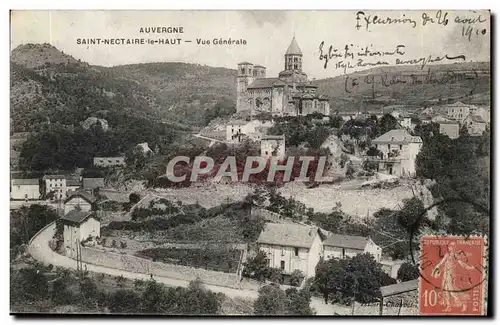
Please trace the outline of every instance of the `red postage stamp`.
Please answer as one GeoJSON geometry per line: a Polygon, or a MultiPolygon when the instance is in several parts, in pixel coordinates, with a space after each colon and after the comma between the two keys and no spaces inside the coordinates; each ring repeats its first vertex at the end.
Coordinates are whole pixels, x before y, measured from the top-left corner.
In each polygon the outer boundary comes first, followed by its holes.
{"type": "Polygon", "coordinates": [[[421,253],[419,287],[419,315],[483,315],[484,294],[486,278],[485,269],[485,238],[477,236],[466,237],[462,236],[423,236],[420,241],[421,253]]]}

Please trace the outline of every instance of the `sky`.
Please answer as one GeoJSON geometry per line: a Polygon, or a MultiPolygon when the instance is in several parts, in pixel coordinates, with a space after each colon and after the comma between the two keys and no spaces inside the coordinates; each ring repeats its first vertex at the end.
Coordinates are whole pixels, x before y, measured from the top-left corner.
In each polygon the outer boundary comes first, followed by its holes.
{"type": "Polygon", "coordinates": [[[245,61],[267,66],[267,77],[276,76],[284,67],[283,56],[294,35],[303,53],[303,70],[312,78],[332,77],[343,73],[342,69],[335,69],[335,59],[331,59],[326,70],[323,61],[319,59],[319,44],[324,41],[325,54],[330,45],[342,51],[347,44],[359,49],[367,46],[380,51],[394,51],[397,45],[404,45],[404,59],[408,60],[431,56],[465,56],[467,61],[490,61],[490,21],[489,12],[455,11],[442,12],[442,21],[448,20],[446,25],[438,23],[438,11],[364,11],[364,15],[356,15],[357,11],[141,11],[113,11],[109,10],[91,11],[70,11],[11,11],[11,50],[19,45],[27,43],[49,43],[68,54],[94,65],[110,66],[135,63],[158,62],[180,62],[195,63],[217,67],[236,68],[238,62],[245,61]],[[77,38],[144,38],[148,39],[169,38],[182,38],[181,45],[87,45],[77,44],[77,38]],[[201,46],[196,43],[197,38],[212,40],[218,38],[246,39],[247,45],[217,45],[201,46]],[[140,27],[183,27],[184,34],[172,34],[140,33],[140,27]],[[392,19],[411,19],[415,22],[382,24],[377,22],[386,21],[388,17],[392,19]],[[461,34],[471,28],[470,40],[461,34]],[[427,23],[423,25],[423,14],[428,17],[427,23]],[[481,14],[481,21],[472,21],[481,14]],[[367,31],[365,17],[370,23],[367,31]],[[183,41],[192,40],[191,44],[183,41]],[[356,24],[361,26],[358,31],[356,24]]]}

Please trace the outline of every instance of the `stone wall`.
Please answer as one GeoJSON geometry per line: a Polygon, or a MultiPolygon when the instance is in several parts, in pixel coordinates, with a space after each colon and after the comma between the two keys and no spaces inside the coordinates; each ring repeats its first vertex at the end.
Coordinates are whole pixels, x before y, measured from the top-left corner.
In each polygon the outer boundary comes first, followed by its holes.
{"type": "Polygon", "coordinates": [[[115,253],[87,247],[82,247],[81,253],[82,261],[91,264],[104,266],[119,269],[130,272],[146,274],[152,274],[157,276],[166,277],[189,281],[199,278],[204,283],[235,288],[239,288],[239,276],[234,273],[227,273],[208,270],[195,268],[179,265],[156,262],[126,254],[115,253]]]}

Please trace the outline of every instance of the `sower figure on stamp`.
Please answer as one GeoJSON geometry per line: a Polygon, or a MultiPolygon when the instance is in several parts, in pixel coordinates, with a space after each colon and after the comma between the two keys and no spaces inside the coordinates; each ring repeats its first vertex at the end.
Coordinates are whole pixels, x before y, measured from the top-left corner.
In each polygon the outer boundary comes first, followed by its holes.
{"type": "Polygon", "coordinates": [[[462,278],[458,276],[461,272],[458,269],[459,266],[467,270],[475,270],[474,267],[467,264],[460,259],[463,257],[456,253],[455,245],[456,243],[452,241],[447,246],[447,251],[441,260],[437,264],[433,270],[432,275],[436,278],[442,277],[442,287],[443,301],[446,308],[442,311],[449,312],[452,310],[451,298],[453,298],[453,307],[462,307],[462,311],[467,311],[467,300],[469,299],[469,295],[465,292],[459,292],[464,289],[457,281],[462,278]],[[442,265],[442,273],[439,271],[442,265]]]}

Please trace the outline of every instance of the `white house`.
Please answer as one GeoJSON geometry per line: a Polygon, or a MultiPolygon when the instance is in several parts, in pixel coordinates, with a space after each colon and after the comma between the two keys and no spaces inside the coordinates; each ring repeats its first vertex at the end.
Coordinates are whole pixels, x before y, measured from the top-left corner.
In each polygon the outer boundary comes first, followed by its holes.
{"type": "Polygon", "coordinates": [[[100,167],[121,167],[126,165],[125,161],[125,157],[119,156],[117,157],[94,157],[94,165],[100,167]]]}
{"type": "Polygon", "coordinates": [[[422,147],[422,140],[420,137],[410,135],[405,129],[395,129],[388,132],[373,140],[372,143],[375,147],[377,149],[381,151],[381,157],[369,158],[379,162],[379,171],[385,171],[389,174],[399,176],[413,176],[416,171],[415,162],[416,158],[422,147]]]}
{"type": "Polygon", "coordinates": [[[487,106],[471,106],[470,108],[470,112],[471,114],[480,116],[486,123],[490,123],[491,119],[491,115],[490,108],[487,106]]]}
{"type": "Polygon", "coordinates": [[[62,199],[66,198],[67,188],[66,180],[66,176],[64,175],[46,175],[41,179],[44,181],[45,189],[45,194],[52,192],[54,192],[54,198],[57,199],[62,199]]]}
{"type": "Polygon", "coordinates": [[[72,210],[59,219],[59,221],[63,226],[64,247],[66,256],[73,258],[77,258],[77,248],[80,243],[90,237],[100,237],[100,221],[92,211],[86,211],[72,210]]]}
{"type": "Polygon", "coordinates": [[[267,158],[274,157],[285,158],[285,139],[284,135],[279,136],[273,135],[265,135],[267,136],[262,136],[261,141],[261,156],[267,158]]]}
{"type": "Polygon", "coordinates": [[[469,135],[474,136],[479,136],[483,134],[486,130],[486,122],[481,116],[477,115],[470,114],[463,120],[462,124],[466,126],[468,131],[469,135]]]}
{"type": "Polygon", "coordinates": [[[447,115],[451,118],[456,120],[461,121],[470,114],[470,110],[472,105],[467,105],[461,102],[457,102],[449,105],[444,105],[447,109],[447,115]]]}
{"type": "Polygon", "coordinates": [[[452,139],[455,139],[459,137],[459,133],[460,127],[458,121],[441,121],[436,123],[440,124],[439,125],[439,133],[442,134],[446,135],[452,139]]]}
{"type": "Polygon", "coordinates": [[[252,124],[250,122],[241,120],[230,121],[226,126],[226,140],[229,141],[236,142],[240,142],[244,139],[246,135],[255,131],[252,124]]]}
{"type": "Polygon", "coordinates": [[[41,194],[40,192],[39,179],[11,179],[11,200],[35,200],[39,199],[41,194]]]}
{"type": "Polygon", "coordinates": [[[236,142],[240,142],[246,138],[251,139],[255,141],[259,141],[266,133],[268,128],[272,127],[275,124],[271,121],[261,121],[256,119],[249,121],[237,120],[229,122],[226,126],[226,141],[236,142]]]}
{"type": "Polygon", "coordinates": [[[284,274],[290,274],[295,270],[300,270],[307,277],[311,277],[315,275],[315,269],[322,256],[322,243],[318,228],[304,225],[294,224],[289,224],[267,223],[260,235],[257,241],[259,249],[267,255],[267,260],[270,267],[281,269],[284,274]]]}
{"type": "Polygon", "coordinates": [[[369,237],[351,236],[336,234],[332,234],[323,242],[324,258],[326,260],[336,258],[343,259],[349,257],[353,257],[359,254],[368,253],[372,254],[376,261],[380,262],[382,253],[382,249],[372,241],[369,237]]]}
{"type": "Polygon", "coordinates": [[[64,214],[68,213],[74,210],[78,210],[86,212],[92,210],[92,205],[96,202],[96,198],[90,194],[86,192],[81,191],[79,192],[74,192],[72,193],[68,192],[68,196],[64,202],[64,214]]]}

